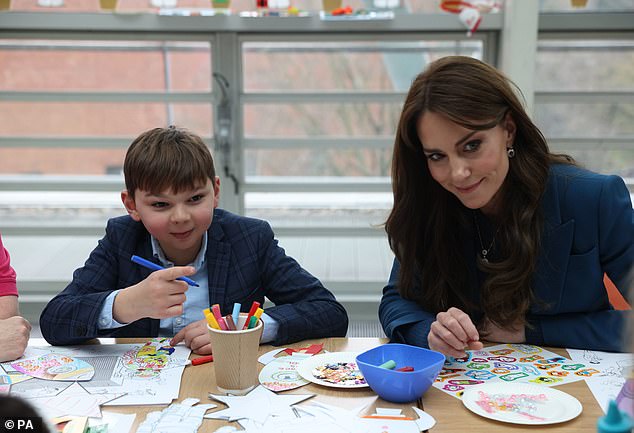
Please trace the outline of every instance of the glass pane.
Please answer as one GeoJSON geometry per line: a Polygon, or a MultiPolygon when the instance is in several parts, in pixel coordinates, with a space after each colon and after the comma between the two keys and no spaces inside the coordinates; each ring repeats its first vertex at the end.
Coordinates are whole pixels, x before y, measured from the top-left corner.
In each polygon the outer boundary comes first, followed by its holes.
{"type": "Polygon", "coordinates": [[[570,91],[574,90],[587,91],[634,90],[634,75],[631,70],[634,63],[634,42],[625,40],[580,40],[572,41],[550,40],[539,40],[538,47],[535,81],[537,91],[570,91]]]}
{"type": "MultiPolygon", "coordinates": [[[[628,141],[634,134],[634,104],[542,104],[536,106],[536,120],[538,125],[547,138],[565,138],[573,140],[581,134],[584,139],[596,137],[598,148],[600,142],[605,138],[616,138],[623,137],[628,141]]],[[[630,149],[612,148],[604,144],[600,148],[589,150],[569,147],[562,149],[553,148],[552,150],[570,154],[589,169],[601,172],[618,174],[624,177],[634,177],[634,145],[630,149]]]]}
{"type": "Polygon", "coordinates": [[[267,220],[275,227],[344,227],[367,228],[376,227],[378,233],[382,233],[381,224],[385,222],[392,205],[392,193],[246,193],[245,198],[246,215],[267,220]]]}
{"type": "Polygon", "coordinates": [[[368,149],[295,149],[273,150],[246,150],[245,155],[245,172],[247,176],[390,176],[392,149],[368,149]]]}
{"type": "Polygon", "coordinates": [[[603,138],[610,137],[634,137],[634,104],[606,103],[604,104],[541,104],[536,106],[536,122],[546,137],[575,137],[581,134],[584,138],[593,137],[603,138]]]}
{"type": "Polygon", "coordinates": [[[0,191],[0,219],[5,226],[11,226],[31,223],[43,227],[47,225],[60,225],[67,227],[69,223],[73,226],[92,225],[100,228],[105,226],[107,219],[122,215],[126,213],[121,201],[120,192],[116,191],[110,192],[57,192],[49,191],[45,192],[25,191],[0,191]]]}
{"type": "Polygon", "coordinates": [[[0,102],[0,129],[2,136],[27,137],[129,137],[135,138],[142,131],[159,126],[173,124],[188,128],[201,135],[208,137],[212,135],[212,106],[204,104],[127,103],[44,103],[22,102],[0,102]]]}
{"type": "Polygon", "coordinates": [[[0,174],[59,175],[92,175],[121,174],[126,149],[88,149],[19,147],[19,149],[13,148],[0,148],[0,174]]]}
{"type": "Polygon", "coordinates": [[[540,11],[545,12],[590,12],[608,12],[634,10],[634,3],[630,0],[540,0],[540,11]]]}
{"type": "Polygon", "coordinates": [[[117,41],[64,41],[42,40],[0,40],[0,63],[2,67],[0,85],[0,90],[21,91],[89,91],[104,92],[108,91],[159,92],[209,92],[211,88],[211,50],[209,42],[117,41]]]}
{"type": "Polygon", "coordinates": [[[559,151],[570,155],[574,157],[576,161],[586,168],[597,172],[609,174],[615,174],[625,178],[634,178],[634,148],[627,150],[604,149],[590,150],[566,149],[553,149],[553,151],[559,151]]]}
{"type": "Polygon", "coordinates": [[[303,91],[356,91],[381,92],[406,91],[414,78],[429,62],[446,55],[459,54],[482,58],[482,41],[474,40],[459,41],[355,42],[347,41],[325,42],[248,42],[244,44],[243,54],[244,70],[244,92],[255,92],[279,90],[284,92],[303,91]]]}
{"type": "Polygon", "coordinates": [[[328,136],[335,137],[381,137],[392,138],[400,115],[401,103],[369,103],[341,104],[332,103],[328,104],[249,104],[244,107],[244,136],[256,138],[269,137],[279,137],[283,138],[328,136]]]}

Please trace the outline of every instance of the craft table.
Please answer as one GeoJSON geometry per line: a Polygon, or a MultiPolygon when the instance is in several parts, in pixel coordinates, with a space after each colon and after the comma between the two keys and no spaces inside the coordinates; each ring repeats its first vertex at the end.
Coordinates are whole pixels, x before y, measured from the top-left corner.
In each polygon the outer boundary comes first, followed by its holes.
{"type": "MultiPolygon", "coordinates": [[[[350,409],[369,404],[366,413],[374,413],[374,407],[402,408],[405,415],[415,417],[412,405],[422,408],[436,419],[437,425],[429,431],[436,433],[450,432],[489,433],[532,430],[539,429],[554,433],[596,433],[596,420],[604,414],[584,381],[579,381],[556,387],[576,397],[583,406],[583,411],[578,417],[565,423],[542,426],[526,426],[503,423],[483,418],[473,413],[464,407],[461,401],[433,387],[426,392],[422,400],[408,404],[396,404],[383,401],[369,388],[346,389],[326,387],[312,383],[285,393],[316,395],[305,402],[318,401],[344,408],[350,409]]],[[[186,367],[182,378],[179,401],[192,397],[200,399],[201,403],[216,403],[218,406],[207,413],[225,408],[222,403],[207,399],[209,393],[219,393],[215,385],[213,362],[200,365],[186,367]]],[[[314,344],[324,343],[324,349],[331,352],[345,351],[360,352],[384,343],[386,339],[370,338],[330,338],[321,340],[306,340],[288,347],[304,347],[314,344]]],[[[105,409],[112,412],[129,413],[137,413],[133,430],[144,420],[148,412],[161,410],[166,406],[106,406],[105,409]]],[[[199,433],[210,433],[228,423],[217,420],[205,419],[199,429],[199,433]]],[[[102,339],[96,344],[129,343],[145,342],[146,339],[102,339]]],[[[262,345],[260,349],[260,355],[273,350],[274,346],[262,345]]],[[[547,348],[565,357],[569,357],[565,349],[547,348]]],[[[198,357],[192,354],[191,358],[198,357]]]]}

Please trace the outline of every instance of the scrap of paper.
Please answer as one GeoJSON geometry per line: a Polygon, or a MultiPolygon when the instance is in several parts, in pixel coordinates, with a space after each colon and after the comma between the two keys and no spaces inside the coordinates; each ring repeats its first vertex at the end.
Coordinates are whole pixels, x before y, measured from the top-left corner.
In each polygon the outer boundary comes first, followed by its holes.
{"type": "Polygon", "coordinates": [[[321,352],[323,349],[323,344],[314,344],[309,346],[298,348],[280,348],[274,349],[260,356],[258,359],[259,362],[265,365],[277,358],[277,355],[283,352],[288,355],[299,354],[305,354],[311,356],[321,352]]]}
{"type": "Polygon", "coordinates": [[[130,433],[136,416],[135,414],[126,414],[104,411],[102,411],[102,418],[88,418],[88,428],[85,433],[130,433]]]}
{"type": "Polygon", "coordinates": [[[260,371],[259,378],[261,385],[272,391],[276,392],[288,390],[300,387],[309,383],[296,370],[297,366],[301,360],[311,356],[310,354],[302,354],[298,352],[294,352],[291,356],[286,356],[274,359],[270,362],[260,371]]]}
{"type": "Polygon", "coordinates": [[[54,353],[48,353],[43,355],[19,360],[10,364],[17,372],[40,379],[62,381],[88,381],[94,376],[94,370],[93,366],[82,360],[54,353]]]}
{"type": "Polygon", "coordinates": [[[217,406],[214,404],[208,404],[196,405],[201,400],[193,398],[188,398],[179,403],[173,403],[165,409],[161,411],[150,412],[137,429],[137,433],[171,433],[175,432],[182,433],[196,433],[202,423],[205,412],[210,409],[217,406]]]}
{"type": "Polygon", "coordinates": [[[279,395],[261,386],[257,387],[244,396],[230,396],[209,394],[209,397],[230,406],[226,409],[205,415],[205,418],[232,421],[248,418],[262,425],[269,416],[295,416],[291,406],[314,396],[314,394],[302,395],[279,395]]]}
{"type": "Polygon", "coordinates": [[[27,380],[32,379],[32,377],[18,372],[13,369],[9,364],[5,364],[4,366],[0,366],[0,394],[6,394],[10,392],[11,385],[19,383],[27,380]]]}
{"type": "MultiPolygon", "coordinates": [[[[435,424],[435,420],[418,408],[413,408],[419,418],[415,420],[401,416],[401,412],[398,408],[395,412],[384,412],[378,407],[376,417],[372,419],[362,418],[358,416],[365,406],[350,410],[317,402],[312,403],[299,406],[295,406],[295,415],[272,416],[266,419],[264,423],[258,423],[250,419],[243,419],[238,421],[247,433],[347,433],[416,433],[430,428],[435,424]]],[[[232,430],[228,428],[221,433],[229,433],[238,429],[232,430]]]]}
{"type": "Polygon", "coordinates": [[[459,399],[468,387],[484,383],[503,382],[534,383],[547,386],[558,385],[588,378],[601,373],[599,369],[582,362],[568,359],[537,346],[522,344],[502,344],[475,351],[467,351],[466,358],[448,358],[433,386],[459,399]]]}
{"type": "Polygon", "coordinates": [[[65,416],[88,417],[94,417],[99,418],[102,416],[100,406],[109,401],[113,400],[122,396],[124,394],[91,394],[81,385],[77,381],[58,394],[52,397],[48,396],[31,398],[26,399],[45,415],[49,419],[65,416]]]}
{"type": "Polygon", "coordinates": [[[628,377],[634,373],[634,354],[628,353],[613,353],[597,351],[571,349],[567,349],[570,356],[573,361],[583,363],[601,372],[586,379],[586,383],[597,401],[606,414],[610,400],[616,400],[628,377]]]}
{"type": "Polygon", "coordinates": [[[70,416],[63,416],[51,419],[51,422],[58,432],[65,433],[84,433],[86,430],[88,419],[88,417],[70,416]]]}

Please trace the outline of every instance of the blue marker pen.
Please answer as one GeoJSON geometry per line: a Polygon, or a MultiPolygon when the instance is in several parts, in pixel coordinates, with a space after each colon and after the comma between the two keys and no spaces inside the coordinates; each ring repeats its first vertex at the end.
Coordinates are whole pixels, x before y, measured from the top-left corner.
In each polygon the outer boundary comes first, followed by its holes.
{"type": "MultiPolygon", "coordinates": [[[[138,256],[134,255],[131,257],[131,261],[149,269],[156,271],[157,270],[161,270],[165,269],[165,268],[152,262],[138,256]]],[[[199,287],[199,284],[194,281],[186,276],[183,276],[176,279],[187,283],[192,286],[199,287]]]]}
{"type": "Polygon", "coordinates": [[[232,312],[232,317],[234,321],[235,324],[237,325],[239,317],[241,306],[241,304],[239,303],[234,303],[233,309],[232,312]]]}

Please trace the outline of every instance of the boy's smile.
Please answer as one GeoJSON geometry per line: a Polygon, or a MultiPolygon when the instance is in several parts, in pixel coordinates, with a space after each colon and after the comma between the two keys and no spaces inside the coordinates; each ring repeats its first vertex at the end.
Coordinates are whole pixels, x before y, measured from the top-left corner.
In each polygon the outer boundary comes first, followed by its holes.
{"type": "Polygon", "coordinates": [[[142,222],[150,234],[157,239],[166,257],[176,265],[187,265],[194,260],[200,249],[202,238],[212,222],[214,209],[218,206],[220,180],[216,177],[213,183],[209,178],[205,184],[193,189],[186,190],[175,193],[171,190],[155,193],[142,190],[136,190],[134,200],[127,191],[122,192],[122,200],[130,215],[134,220],[142,222]]]}

